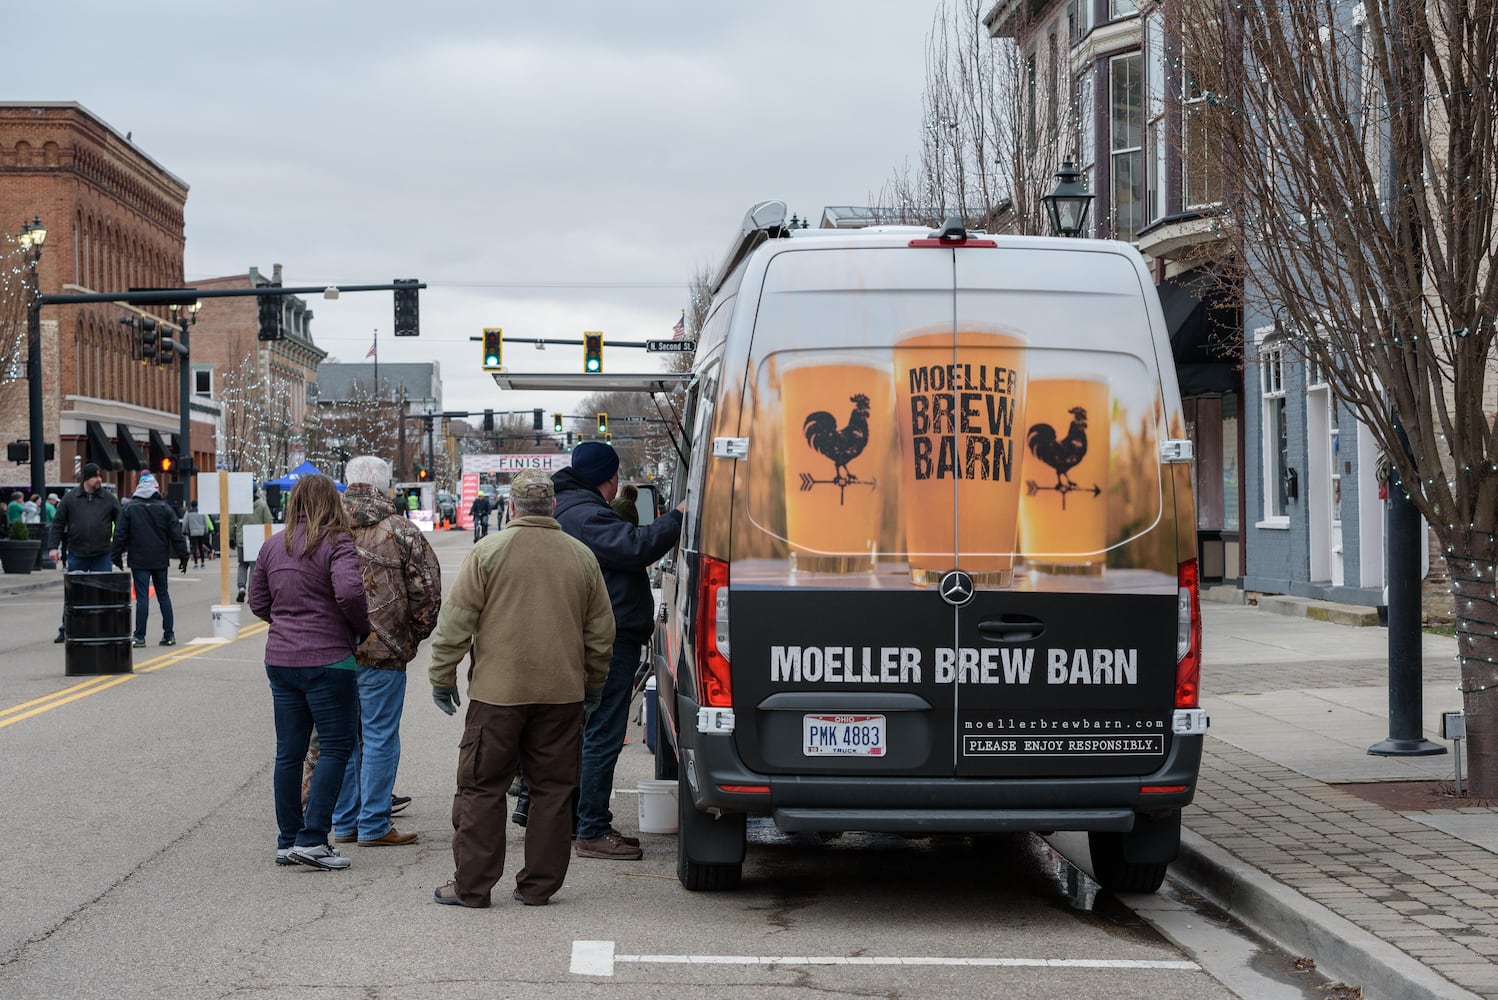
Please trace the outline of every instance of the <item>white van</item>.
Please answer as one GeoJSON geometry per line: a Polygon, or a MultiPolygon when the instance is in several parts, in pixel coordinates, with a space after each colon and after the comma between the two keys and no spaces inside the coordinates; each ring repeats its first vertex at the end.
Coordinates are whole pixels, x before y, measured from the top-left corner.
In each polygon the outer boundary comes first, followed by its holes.
{"type": "Polygon", "coordinates": [[[1159,301],[1139,254],[1123,242],[975,236],[960,229],[790,230],[781,202],[754,206],[716,277],[688,391],[689,454],[672,494],[689,500],[681,545],[663,564],[661,621],[653,645],[658,700],[657,777],[680,780],[679,879],[690,890],[732,889],[741,881],[747,816],[770,817],[782,831],[881,831],[912,835],[1087,830],[1100,883],[1117,891],[1155,891],[1178,850],[1181,811],[1193,798],[1207,717],[1198,704],[1200,628],[1189,444],[1159,301]]]}

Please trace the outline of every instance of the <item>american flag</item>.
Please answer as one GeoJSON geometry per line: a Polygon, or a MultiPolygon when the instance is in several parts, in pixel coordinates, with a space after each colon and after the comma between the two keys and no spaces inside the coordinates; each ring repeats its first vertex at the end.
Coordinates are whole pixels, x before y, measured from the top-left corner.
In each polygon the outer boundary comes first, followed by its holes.
{"type": "Polygon", "coordinates": [[[682,339],[684,336],[684,310],[682,314],[673,327],[673,339],[682,339]]]}
{"type": "Polygon", "coordinates": [[[364,357],[368,358],[377,356],[377,341],[375,341],[364,357]]]}

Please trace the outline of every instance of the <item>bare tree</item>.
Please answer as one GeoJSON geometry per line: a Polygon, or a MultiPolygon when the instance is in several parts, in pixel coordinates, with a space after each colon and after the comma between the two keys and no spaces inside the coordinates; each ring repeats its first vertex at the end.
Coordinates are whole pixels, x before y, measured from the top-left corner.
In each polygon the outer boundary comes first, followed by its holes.
{"type": "Polygon", "coordinates": [[[30,292],[30,263],[26,253],[10,233],[0,234],[0,413],[26,415],[27,310],[30,292]]]}
{"type": "Polygon", "coordinates": [[[983,20],[993,0],[945,0],[934,16],[927,43],[923,122],[918,163],[897,168],[874,201],[884,221],[936,226],[957,213],[968,227],[1034,233],[1045,232],[1041,198],[1052,189],[1061,157],[1075,158],[1077,140],[1071,76],[1065,64],[1065,39],[1044,42],[1039,50],[1023,50],[1017,40],[1032,35],[1049,39],[1045,33],[1033,31],[1029,3],[1016,4],[998,26],[1000,37],[993,38],[983,20]]]}
{"type": "Polygon", "coordinates": [[[1246,302],[1274,320],[1291,347],[1315,366],[1370,430],[1439,540],[1453,582],[1473,794],[1498,798],[1498,540],[1498,440],[1493,421],[1493,345],[1498,302],[1494,203],[1498,182],[1498,5],[1470,0],[1311,0],[1302,3],[1246,4],[1176,0],[1173,6],[1182,45],[1183,93],[1198,100],[1183,121],[1183,138],[1202,140],[1198,152],[1220,152],[1228,190],[1222,232],[1236,253],[1246,302]]]}

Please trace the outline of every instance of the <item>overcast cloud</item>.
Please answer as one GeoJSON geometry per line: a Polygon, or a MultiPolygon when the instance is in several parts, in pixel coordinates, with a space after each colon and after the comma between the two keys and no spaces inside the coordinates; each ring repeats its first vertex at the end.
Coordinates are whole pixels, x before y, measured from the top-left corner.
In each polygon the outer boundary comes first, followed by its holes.
{"type": "MultiPolygon", "coordinates": [[[[506,336],[580,338],[583,330],[603,329],[607,343],[666,337],[684,305],[693,268],[716,265],[750,204],[776,198],[815,222],[825,205],[863,204],[918,149],[925,48],[937,0],[745,0],[739,3],[467,0],[221,3],[216,0],[42,0],[4,5],[12,57],[27,53],[30,69],[10,74],[7,100],[79,101],[187,184],[186,273],[191,280],[283,264],[288,285],[380,283],[402,276],[423,279],[420,339],[393,338],[387,292],[312,301],[314,339],[340,361],[362,361],[378,327],[381,362],[439,360],[449,409],[555,407],[561,400],[502,395],[478,369],[476,337],[484,326],[503,326],[506,336]]],[[[579,371],[581,348],[506,346],[505,366],[524,371],[579,371]]],[[[610,371],[654,369],[657,356],[606,348],[610,371]]]]}

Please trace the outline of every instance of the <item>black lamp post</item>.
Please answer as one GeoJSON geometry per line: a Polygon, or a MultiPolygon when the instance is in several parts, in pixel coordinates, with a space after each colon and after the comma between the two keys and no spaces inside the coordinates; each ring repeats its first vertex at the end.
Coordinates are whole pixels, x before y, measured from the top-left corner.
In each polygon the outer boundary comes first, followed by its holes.
{"type": "Polygon", "coordinates": [[[1087,217],[1094,195],[1086,190],[1080,179],[1081,175],[1072,161],[1066,160],[1056,175],[1058,183],[1051,193],[1042,198],[1050,223],[1053,235],[1072,238],[1083,236],[1086,229],[1087,217]]]}
{"type": "Polygon", "coordinates": [[[189,500],[191,478],[195,472],[191,443],[190,420],[191,380],[189,342],[189,328],[195,322],[201,303],[195,302],[188,305],[173,304],[170,308],[174,322],[178,328],[177,340],[180,347],[178,352],[180,401],[179,432],[179,453],[176,466],[177,479],[182,485],[181,500],[185,511],[189,500]]]}
{"type": "MultiPolygon", "coordinates": [[[[48,232],[38,216],[31,223],[24,223],[18,239],[25,253],[28,267],[27,330],[27,365],[30,451],[31,492],[40,498],[46,495],[43,389],[41,375],[41,344],[39,266],[41,250],[48,232]]],[[[48,563],[45,538],[42,542],[44,568],[48,563]]]]}

